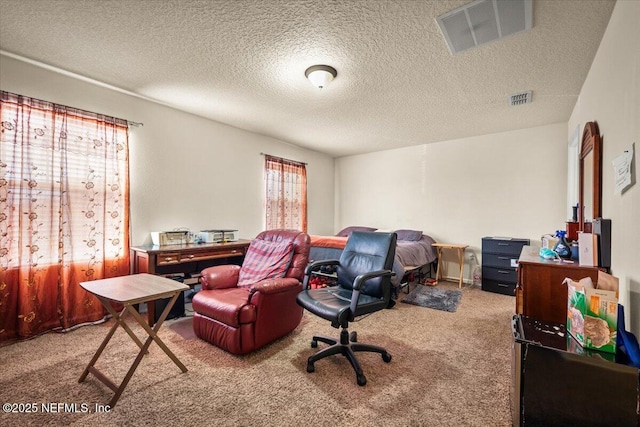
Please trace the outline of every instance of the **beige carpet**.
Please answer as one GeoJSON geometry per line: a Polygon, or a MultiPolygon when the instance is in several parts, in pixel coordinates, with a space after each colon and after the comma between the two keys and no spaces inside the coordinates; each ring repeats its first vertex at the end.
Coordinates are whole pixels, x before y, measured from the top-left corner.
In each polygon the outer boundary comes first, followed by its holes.
{"type": "MultiPolygon", "coordinates": [[[[509,401],[511,334],[510,319],[515,306],[514,298],[465,287],[457,312],[452,313],[406,304],[399,304],[353,324],[350,329],[358,331],[359,341],[383,345],[393,356],[392,362],[386,365],[377,354],[358,353],[368,382],[365,387],[357,386],[352,368],[344,357],[337,356],[317,362],[313,374],[306,373],[306,358],[317,350],[309,347],[311,336],[316,333],[338,337],[339,331],[315,316],[305,313],[301,325],[291,334],[259,351],[244,357],[233,356],[194,337],[190,329],[190,317],[166,322],[160,332],[162,339],[190,370],[183,374],[154,343],[116,405],[109,413],[93,413],[94,404],[107,404],[113,393],[90,374],[84,383],[76,382],[112,323],[83,327],[66,334],[50,333],[35,339],[0,348],[0,402],[35,403],[39,411],[43,403],[87,404],[91,413],[68,412],[27,414],[0,413],[0,425],[176,425],[277,426],[287,425],[350,426],[510,426],[509,401]]],[[[122,380],[138,348],[120,327],[97,365],[118,384],[122,380]]],[[[447,289],[457,288],[453,283],[442,283],[437,286],[447,289]]]]}

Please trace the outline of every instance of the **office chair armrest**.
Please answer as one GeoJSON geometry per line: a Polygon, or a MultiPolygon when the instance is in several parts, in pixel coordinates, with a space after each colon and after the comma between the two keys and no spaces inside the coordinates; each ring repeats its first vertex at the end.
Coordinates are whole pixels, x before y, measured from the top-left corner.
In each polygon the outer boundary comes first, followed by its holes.
{"type": "Polygon", "coordinates": [[[395,276],[395,272],[388,270],[379,270],[360,275],[355,278],[353,285],[352,300],[351,298],[350,307],[351,313],[357,313],[357,306],[359,298],[360,290],[363,283],[372,278],[385,276],[388,275],[391,277],[395,276]]]}
{"type": "Polygon", "coordinates": [[[358,276],[354,279],[353,290],[357,290],[359,291],[363,283],[368,280],[372,278],[379,277],[387,275],[391,276],[395,276],[395,272],[388,270],[379,270],[377,271],[369,272],[358,276]]]}
{"type": "Polygon", "coordinates": [[[339,260],[318,260],[307,265],[304,272],[305,276],[307,276],[312,272],[318,270],[320,267],[328,265],[335,265],[339,264],[339,260]]]}
{"type": "Polygon", "coordinates": [[[269,279],[258,282],[250,286],[250,293],[259,292],[265,294],[273,294],[289,290],[293,288],[299,288],[300,284],[299,280],[295,278],[277,278],[273,279],[269,279]]]}
{"type": "Polygon", "coordinates": [[[311,263],[307,265],[304,272],[303,287],[304,290],[309,289],[309,282],[310,274],[315,271],[320,269],[320,267],[330,265],[338,265],[340,260],[320,260],[311,263]]]}

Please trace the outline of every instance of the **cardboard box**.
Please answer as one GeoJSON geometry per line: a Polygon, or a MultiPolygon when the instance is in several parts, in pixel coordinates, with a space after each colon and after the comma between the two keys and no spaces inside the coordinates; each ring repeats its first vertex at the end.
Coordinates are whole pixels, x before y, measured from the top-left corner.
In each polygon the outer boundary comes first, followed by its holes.
{"type": "Polygon", "coordinates": [[[578,232],[578,239],[579,263],[580,266],[598,266],[598,235],[590,233],[582,232],[578,232]]]}
{"type": "Polygon", "coordinates": [[[588,357],[596,358],[600,360],[607,360],[614,363],[616,362],[616,354],[607,353],[600,351],[585,348],[576,341],[575,337],[570,334],[566,334],[567,346],[567,352],[588,357]]]}
{"type": "Polygon", "coordinates": [[[616,353],[618,297],[618,278],[603,272],[598,272],[598,283],[594,286],[590,278],[584,278],[577,282],[568,278],[563,282],[567,284],[568,293],[567,331],[585,348],[611,353],[616,353]]]}

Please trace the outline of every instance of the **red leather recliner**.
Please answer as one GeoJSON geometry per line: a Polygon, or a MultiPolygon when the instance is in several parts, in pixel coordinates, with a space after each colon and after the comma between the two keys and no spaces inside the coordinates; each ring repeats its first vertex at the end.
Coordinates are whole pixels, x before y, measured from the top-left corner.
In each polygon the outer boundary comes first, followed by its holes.
{"type": "Polygon", "coordinates": [[[296,302],[297,294],[301,291],[305,268],[308,263],[310,240],[308,234],[295,230],[268,230],[259,234],[256,238],[273,242],[293,242],[293,257],[283,278],[267,279],[248,286],[237,286],[241,266],[234,265],[223,265],[207,268],[202,271],[202,290],[193,297],[192,304],[194,312],[193,326],[196,336],[234,354],[246,354],[262,347],[287,334],[295,329],[301,321],[303,310],[296,302]]]}

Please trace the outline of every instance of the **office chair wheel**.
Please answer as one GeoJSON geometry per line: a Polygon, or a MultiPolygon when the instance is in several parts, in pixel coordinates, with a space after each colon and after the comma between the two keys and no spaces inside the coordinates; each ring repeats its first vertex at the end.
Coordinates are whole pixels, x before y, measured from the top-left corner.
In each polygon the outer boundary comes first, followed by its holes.
{"type": "Polygon", "coordinates": [[[312,340],[311,343],[311,348],[316,348],[318,347],[318,343],[317,340],[312,340]]]}
{"type": "Polygon", "coordinates": [[[389,363],[392,359],[392,356],[388,353],[382,353],[382,358],[385,363],[389,363]]]}
{"type": "Polygon", "coordinates": [[[367,382],[366,377],[363,375],[357,375],[357,384],[360,386],[365,386],[367,382]]]}
{"type": "Polygon", "coordinates": [[[307,365],[307,372],[309,373],[313,373],[315,371],[314,366],[315,365],[311,362],[308,362],[307,365]]]}
{"type": "Polygon", "coordinates": [[[350,334],[350,341],[353,342],[357,342],[357,333],[356,331],[352,331],[350,334]]]}

